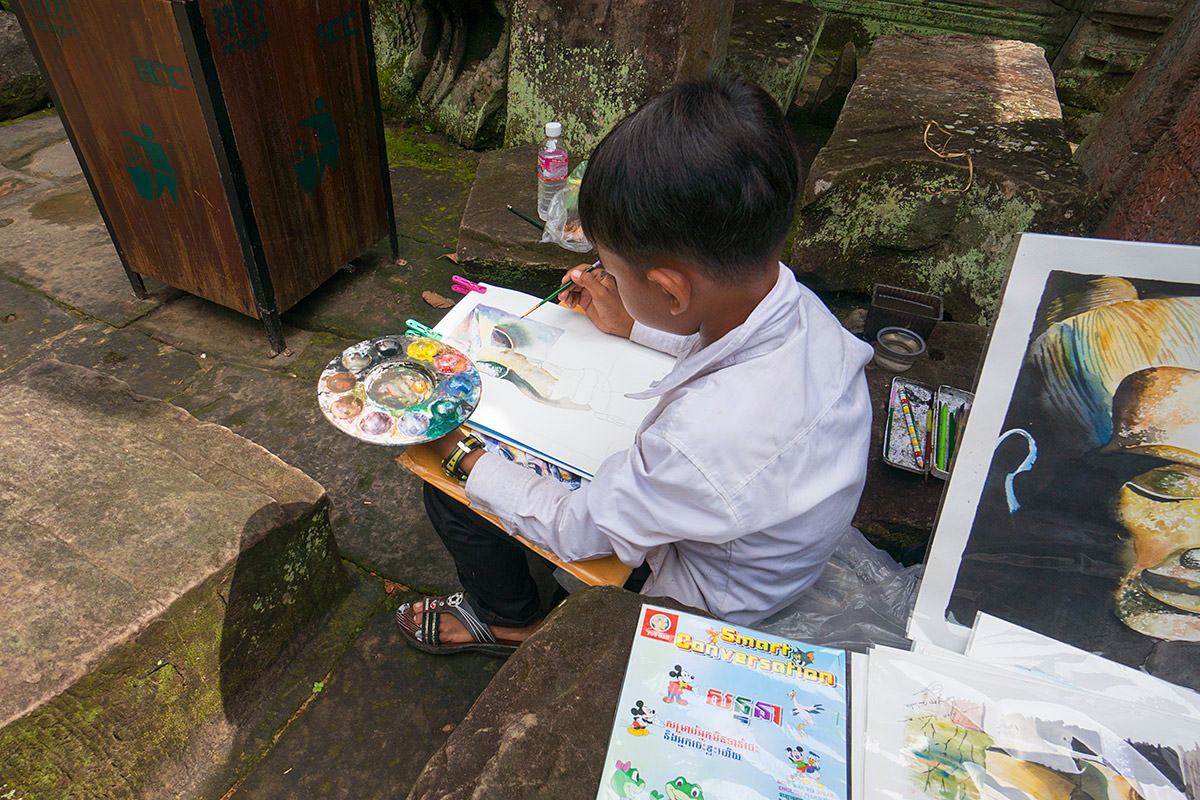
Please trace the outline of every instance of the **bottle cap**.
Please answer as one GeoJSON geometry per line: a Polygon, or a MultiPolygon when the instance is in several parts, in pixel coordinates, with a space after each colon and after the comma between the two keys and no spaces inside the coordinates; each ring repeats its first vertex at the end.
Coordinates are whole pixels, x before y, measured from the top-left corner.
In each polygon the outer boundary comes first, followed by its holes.
{"type": "Polygon", "coordinates": [[[561,123],[554,121],[545,123],[545,135],[549,138],[558,138],[561,134],[561,123]]]}

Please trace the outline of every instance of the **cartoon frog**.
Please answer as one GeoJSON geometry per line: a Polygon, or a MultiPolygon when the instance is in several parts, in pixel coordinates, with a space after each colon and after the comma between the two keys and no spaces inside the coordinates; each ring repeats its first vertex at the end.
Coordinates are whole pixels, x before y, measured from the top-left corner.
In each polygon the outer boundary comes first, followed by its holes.
{"type": "Polygon", "coordinates": [[[609,784],[621,799],[628,800],[642,794],[645,788],[645,780],[641,778],[638,770],[632,767],[630,762],[617,761],[615,770],[609,784]]]}
{"type": "Polygon", "coordinates": [[[651,796],[656,800],[678,800],[703,800],[704,796],[701,787],[697,784],[691,783],[681,776],[665,785],[666,796],[656,791],[651,791],[651,796]]]}

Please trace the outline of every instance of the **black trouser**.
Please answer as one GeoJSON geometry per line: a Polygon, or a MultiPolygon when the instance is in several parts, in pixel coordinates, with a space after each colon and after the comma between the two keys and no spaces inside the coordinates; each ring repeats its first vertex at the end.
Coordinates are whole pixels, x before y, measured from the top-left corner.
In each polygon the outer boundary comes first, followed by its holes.
{"type": "MultiPolygon", "coordinates": [[[[508,627],[523,627],[538,621],[543,615],[536,583],[529,570],[526,547],[501,529],[426,482],[423,488],[424,504],[433,526],[455,563],[458,577],[464,592],[481,620],[486,624],[508,627]]],[[[637,592],[650,572],[644,564],[634,571],[624,587],[637,592]]]]}

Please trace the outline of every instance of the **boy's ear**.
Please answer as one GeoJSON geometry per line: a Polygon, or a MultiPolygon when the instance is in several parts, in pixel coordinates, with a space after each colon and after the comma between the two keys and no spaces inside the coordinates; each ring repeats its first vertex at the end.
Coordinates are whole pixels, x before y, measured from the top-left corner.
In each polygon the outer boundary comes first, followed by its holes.
{"type": "Polygon", "coordinates": [[[684,272],[671,267],[656,267],[649,270],[646,276],[647,281],[660,287],[671,299],[670,311],[672,315],[677,315],[685,312],[690,306],[692,295],[692,282],[689,276],[684,272]]]}

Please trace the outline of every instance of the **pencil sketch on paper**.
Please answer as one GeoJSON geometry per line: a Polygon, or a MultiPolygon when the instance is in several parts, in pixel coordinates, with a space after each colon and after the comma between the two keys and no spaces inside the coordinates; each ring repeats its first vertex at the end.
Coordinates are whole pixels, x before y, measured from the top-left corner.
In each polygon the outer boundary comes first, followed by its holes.
{"type": "MultiPolygon", "coordinates": [[[[1200,642],[1200,286],[1051,270],[1046,280],[1034,325],[996,446],[959,570],[949,610],[959,619],[970,620],[982,610],[1090,650],[1111,650],[1117,659],[1148,660],[1146,646],[1114,629],[1114,625],[1153,641],[1200,642]]],[[[1164,660],[1165,677],[1195,688],[1200,686],[1197,658],[1164,660]]]]}

